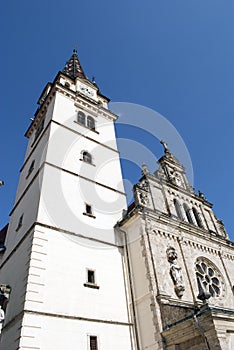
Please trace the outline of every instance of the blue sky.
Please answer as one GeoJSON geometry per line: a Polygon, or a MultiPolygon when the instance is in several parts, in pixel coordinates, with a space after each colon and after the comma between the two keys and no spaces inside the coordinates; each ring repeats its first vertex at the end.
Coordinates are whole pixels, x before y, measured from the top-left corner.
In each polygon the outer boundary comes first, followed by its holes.
{"type": "MultiPolygon", "coordinates": [[[[115,101],[136,103],[151,108],[159,112],[173,124],[183,139],[191,156],[194,173],[194,187],[203,191],[209,201],[214,202],[214,210],[217,216],[224,221],[230,236],[234,239],[234,234],[232,221],[233,213],[234,184],[233,175],[234,168],[233,159],[234,139],[233,135],[234,91],[234,2],[217,0],[189,0],[106,1],[70,1],[50,0],[32,1],[22,0],[5,2],[1,12],[1,47],[2,51],[1,76],[1,168],[0,178],[6,182],[0,190],[1,216],[0,223],[2,227],[8,220],[8,215],[12,206],[19,176],[19,170],[22,164],[27,140],[23,136],[36,109],[36,102],[45,84],[53,79],[71,55],[73,46],[77,44],[80,60],[86,74],[90,78],[94,75],[101,91],[115,101]]],[[[123,162],[124,174],[134,182],[140,177],[140,169],[123,162]]],[[[148,139],[146,146],[159,158],[162,154],[162,148],[158,141],[148,139]]],[[[129,128],[127,136],[140,141],[142,136],[135,128],[129,128]]],[[[118,135],[124,135],[124,131],[119,128],[118,135]]]]}

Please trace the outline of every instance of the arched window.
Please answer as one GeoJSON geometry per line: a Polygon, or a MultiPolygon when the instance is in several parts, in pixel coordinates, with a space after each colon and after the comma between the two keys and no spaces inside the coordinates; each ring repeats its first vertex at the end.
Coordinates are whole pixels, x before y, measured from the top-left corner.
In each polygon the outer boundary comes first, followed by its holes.
{"type": "Polygon", "coordinates": [[[203,299],[208,299],[210,296],[214,298],[222,297],[223,296],[224,286],[224,282],[223,277],[217,267],[210,261],[204,257],[198,257],[195,266],[196,276],[198,281],[198,285],[199,293],[198,299],[205,300],[203,299]],[[203,297],[206,296],[206,298],[203,297]]]}
{"type": "Polygon", "coordinates": [[[88,116],[87,119],[87,127],[90,129],[95,129],[95,123],[94,119],[90,116],[88,116]]]}
{"type": "Polygon", "coordinates": [[[177,199],[174,199],[174,204],[178,218],[181,220],[183,220],[183,216],[181,210],[179,202],[178,203],[177,199]]]}
{"type": "Polygon", "coordinates": [[[190,210],[187,204],[185,202],[183,205],[187,219],[189,223],[194,224],[193,220],[190,213],[190,210]]]}
{"type": "Polygon", "coordinates": [[[83,151],[82,158],[84,162],[91,164],[92,162],[92,157],[90,153],[86,151],[83,151]]]}
{"type": "Polygon", "coordinates": [[[200,228],[203,228],[203,225],[200,217],[198,212],[196,208],[192,207],[194,208],[192,208],[194,216],[196,220],[197,224],[200,228]]]}
{"type": "Polygon", "coordinates": [[[82,111],[79,111],[78,114],[78,123],[82,125],[85,125],[86,124],[85,121],[86,118],[85,115],[82,111]]]}

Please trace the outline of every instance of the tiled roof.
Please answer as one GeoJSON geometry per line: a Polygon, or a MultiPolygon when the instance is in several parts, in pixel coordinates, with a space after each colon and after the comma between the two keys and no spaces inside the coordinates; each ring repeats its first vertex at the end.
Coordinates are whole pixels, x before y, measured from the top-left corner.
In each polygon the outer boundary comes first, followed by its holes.
{"type": "Polygon", "coordinates": [[[74,49],[73,52],[73,54],[69,60],[66,64],[63,70],[63,72],[73,79],[74,79],[77,77],[78,77],[82,79],[86,79],[84,72],[79,60],[76,49],[74,49]]]}

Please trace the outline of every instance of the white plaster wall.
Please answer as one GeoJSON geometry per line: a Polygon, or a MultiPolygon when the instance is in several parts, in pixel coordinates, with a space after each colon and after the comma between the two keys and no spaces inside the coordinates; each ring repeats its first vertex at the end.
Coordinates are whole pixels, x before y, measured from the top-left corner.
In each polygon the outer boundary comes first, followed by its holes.
{"type": "MultiPolygon", "coordinates": [[[[57,93],[54,111],[52,119],[57,122],[64,125],[69,128],[101,143],[103,143],[117,150],[116,139],[114,127],[113,122],[102,115],[103,112],[100,109],[100,113],[96,112],[97,106],[93,107],[89,104],[83,100],[83,103],[74,102],[70,98],[59,93],[57,93]],[[87,115],[89,115],[93,117],[95,121],[95,128],[97,133],[76,123],[77,119],[77,115],[79,110],[83,111],[87,115]]],[[[104,113],[108,113],[107,109],[104,113]]]]}
{"type": "Polygon", "coordinates": [[[39,258],[42,262],[36,267],[40,267],[40,271],[35,269],[35,262],[31,261],[29,285],[32,282],[45,287],[37,288],[37,293],[27,293],[25,309],[64,315],[85,317],[93,319],[111,320],[121,322],[128,322],[127,305],[124,283],[121,251],[116,247],[105,246],[92,241],[77,239],[74,237],[51,230],[38,227],[38,230],[42,233],[38,236],[46,238],[38,247],[38,241],[34,242],[32,250],[34,258],[39,258]],[[87,269],[91,269],[95,270],[96,280],[99,289],[94,289],[83,286],[87,281],[87,269]]]}
{"type": "Polygon", "coordinates": [[[125,196],[100,186],[94,183],[59,170],[50,166],[45,167],[43,182],[41,192],[41,198],[38,216],[38,221],[70,231],[80,234],[114,243],[115,239],[113,230],[113,226],[121,216],[122,210],[126,204],[125,196]],[[85,211],[85,203],[92,205],[93,211],[95,218],[83,215],[85,211]]]}
{"type": "Polygon", "coordinates": [[[62,318],[45,317],[31,314],[33,315],[26,315],[24,319],[25,331],[24,335],[21,340],[21,345],[19,349],[34,349],[36,348],[42,350],[65,350],[63,349],[72,350],[77,349],[84,350],[89,350],[88,335],[94,335],[98,337],[98,348],[102,350],[118,349],[130,350],[135,348],[131,346],[130,335],[130,331],[129,326],[108,324],[78,320],[74,320],[62,318]],[[32,328],[33,324],[37,327],[32,328]]]}
{"type": "Polygon", "coordinates": [[[5,260],[6,258],[11,252],[18,243],[33,224],[36,221],[38,209],[38,203],[40,188],[40,179],[41,178],[37,177],[31,186],[30,190],[26,192],[22,199],[20,203],[15,209],[12,214],[11,217],[5,244],[7,248],[3,258],[5,260]],[[16,230],[18,226],[19,220],[23,213],[23,220],[21,228],[17,232],[16,230]]]}
{"type": "Polygon", "coordinates": [[[119,159],[119,154],[116,152],[80,135],[74,133],[57,125],[52,125],[51,132],[46,160],[55,165],[75,173],[89,178],[113,188],[123,191],[122,177],[119,159]],[[81,152],[85,150],[89,152],[93,158],[93,165],[87,164],[80,160],[82,156],[81,152]]]}

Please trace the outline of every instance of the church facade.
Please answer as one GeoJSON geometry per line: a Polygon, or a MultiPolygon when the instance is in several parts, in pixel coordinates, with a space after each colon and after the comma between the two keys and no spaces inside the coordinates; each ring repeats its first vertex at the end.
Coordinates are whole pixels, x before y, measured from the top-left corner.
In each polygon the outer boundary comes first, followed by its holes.
{"type": "Polygon", "coordinates": [[[49,350],[79,349],[92,350],[122,349],[126,350],[161,349],[176,350],[234,349],[234,272],[234,245],[229,239],[223,224],[212,211],[212,206],[201,192],[196,194],[186,178],[185,169],[171,152],[165,141],[161,141],[165,154],[160,158],[158,170],[152,175],[143,163],[141,179],[133,188],[134,202],[127,208],[114,127],[117,116],[107,108],[109,99],[101,93],[95,81],[88,81],[75,50],[63,71],[59,72],[52,83],[47,84],[38,101],[38,108],[26,134],[28,145],[8,228],[2,231],[0,251],[0,285],[1,325],[0,350],[32,349],[49,350]]]}

